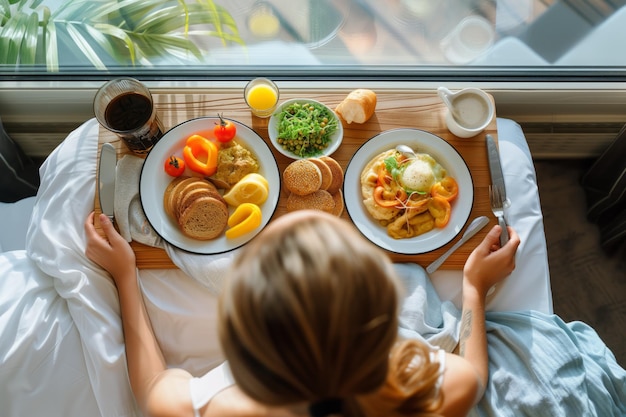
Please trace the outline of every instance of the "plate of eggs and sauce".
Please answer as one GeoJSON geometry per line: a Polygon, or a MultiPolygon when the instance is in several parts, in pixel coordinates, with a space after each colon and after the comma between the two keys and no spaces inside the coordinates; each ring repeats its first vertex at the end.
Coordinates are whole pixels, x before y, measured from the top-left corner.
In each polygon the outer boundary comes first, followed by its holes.
{"type": "Polygon", "coordinates": [[[469,218],[474,200],[473,182],[468,166],[458,152],[445,140],[429,132],[411,128],[400,128],[383,132],[371,138],[356,151],[345,170],[344,193],[346,209],[353,222],[363,235],[376,245],[388,251],[408,255],[422,254],[438,249],[453,240],[462,230],[469,218]],[[397,151],[397,145],[407,145],[415,154],[397,151]]]}

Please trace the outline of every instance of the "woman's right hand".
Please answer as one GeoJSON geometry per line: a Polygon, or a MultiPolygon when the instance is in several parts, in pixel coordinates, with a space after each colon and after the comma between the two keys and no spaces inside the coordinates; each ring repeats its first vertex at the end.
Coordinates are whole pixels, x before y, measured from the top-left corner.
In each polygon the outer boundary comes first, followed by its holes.
{"type": "Polygon", "coordinates": [[[103,237],[99,234],[94,225],[94,211],[87,218],[84,225],[87,239],[87,243],[85,253],[88,258],[109,272],[118,286],[120,284],[119,280],[127,276],[135,276],[136,265],[134,252],[127,241],[117,232],[109,218],[102,213],[99,218],[102,229],[107,237],[103,237]]]}
{"type": "Polygon", "coordinates": [[[501,229],[499,225],[495,225],[489,232],[480,244],[474,250],[470,255],[464,267],[463,274],[465,281],[477,289],[481,294],[486,295],[490,288],[502,280],[514,270],[515,266],[515,255],[520,242],[519,237],[513,228],[508,227],[508,231],[510,236],[509,241],[502,247],[499,246],[499,238],[501,233],[501,229]]]}

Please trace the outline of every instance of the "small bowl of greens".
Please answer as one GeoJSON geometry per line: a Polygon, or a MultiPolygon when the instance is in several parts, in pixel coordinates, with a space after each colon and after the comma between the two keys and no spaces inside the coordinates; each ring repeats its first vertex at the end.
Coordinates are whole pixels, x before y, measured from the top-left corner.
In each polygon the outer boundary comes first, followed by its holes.
{"type": "Polygon", "coordinates": [[[293,159],[300,159],[325,155],[331,155],[340,146],[343,135],[343,126],[336,114],[327,106],[317,101],[310,99],[292,99],[284,102],[280,105],[270,118],[268,126],[269,137],[274,147],[282,154],[293,159]]]}

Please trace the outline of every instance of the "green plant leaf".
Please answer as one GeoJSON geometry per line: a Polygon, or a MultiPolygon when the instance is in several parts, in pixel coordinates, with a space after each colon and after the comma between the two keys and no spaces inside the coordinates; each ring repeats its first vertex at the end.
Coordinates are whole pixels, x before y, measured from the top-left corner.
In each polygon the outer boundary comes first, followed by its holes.
{"type": "Polygon", "coordinates": [[[19,65],[34,65],[35,63],[38,42],[39,20],[37,13],[33,13],[28,17],[28,21],[19,52],[19,65]]]}
{"type": "Polygon", "coordinates": [[[228,11],[211,0],[67,0],[53,12],[43,5],[45,0],[0,0],[0,65],[29,66],[45,62],[48,72],[57,72],[61,68],[59,47],[63,47],[82,60],[83,55],[97,70],[107,70],[107,64],[113,61],[122,66],[153,65],[161,60],[171,63],[187,64],[192,61],[201,62],[206,54],[197,42],[200,37],[217,37],[226,46],[234,43],[243,45],[236,23],[228,11]],[[37,16],[42,16],[40,23],[37,16]]]}
{"type": "Polygon", "coordinates": [[[67,24],[66,27],[68,33],[79,49],[83,54],[97,69],[102,70],[106,70],[106,67],[96,52],[91,45],[89,41],[80,31],[74,24],[67,24]]]}
{"type": "MultiPolygon", "coordinates": [[[[100,31],[102,34],[107,35],[120,40],[124,43],[128,51],[130,61],[133,66],[136,62],[136,55],[135,46],[130,36],[126,32],[115,26],[108,24],[96,24],[93,29],[100,31]]],[[[100,45],[112,56],[115,56],[118,51],[111,42],[104,42],[100,45]]]]}
{"type": "Polygon", "coordinates": [[[0,52],[0,62],[6,64],[18,65],[19,51],[26,28],[28,17],[26,14],[19,12],[7,21],[0,36],[3,40],[2,49],[3,52],[0,52]]]}
{"type": "Polygon", "coordinates": [[[46,67],[49,72],[59,72],[58,42],[58,40],[55,22],[50,19],[44,29],[44,45],[45,53],[46,67]]]}

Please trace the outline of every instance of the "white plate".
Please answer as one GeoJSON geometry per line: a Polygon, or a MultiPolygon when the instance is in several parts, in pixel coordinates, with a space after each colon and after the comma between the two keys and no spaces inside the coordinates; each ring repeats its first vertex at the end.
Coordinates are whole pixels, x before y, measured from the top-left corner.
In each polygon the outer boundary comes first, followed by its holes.
{"type": "MultiPolygon", "coordinates": [[[[193,134],[200,134],[210,139],[214,138],[212,131],[215,123],[220,121],[218,117],[204,117],[183,122],[170,130],[160,139],[147,156],[142,169],[140,180],[140,200],[147,218],[154,230],[166,241],[177,248],[190,252],[200,254],[214,254],[226,252],[237,248],[248,242],[262,230],[272,217],[276,208],[280,194],[280,175],[276,161],[270,149],[261,137],[248,127],[238,122],[231,120],[237,126],[237,132],[234,140],[252,152],[257,157],[260,167],[258,172],[267,179],[270,186],[268,199],[261,205],[262,213],[262,225],[254,231],[235,239],[228,239],[223,235],[213,240],[205,241],[196,240],[185,236],[180,230],[177,224],[165,213],[163,205],[163,198],[166,187],[174,178],[164,173],[164,162],[171,155],[182,157],[182,150],[188,137],[193,134]]],[[[187,168],[186,174],[192,175],[191,171],[187,168]]],[[[233,208],[229,207],[231,214],[233,208]]]]}
{"type": "Polygon", "coordinates": [[[337,121],[337,129],[331,136],[331,142],[328,147],[323,150],[318,156],[324,155],[329,156],[335,152],[341,144],[343,136],[343,126],[341,121],[333,110],[324,104],[312,99],[298,98],[296,99],[291,99],[284,102],[277,108],[269,119],[268,128],[269,137],[272,144],[278,152],[292,159],[302,159],[302,158],[286,150],[280,145],[277,143],[278,135],[278,119],[277,115],[286,107],[295,103],[316,103],[327,108],[337,121]]]}
{"type": "Polygon", "coordinates": [[[356,227],[372,242],[382,248],[395,253],[412,255],[426,253],[437,249],[448,243],[462,230],[470,215],[474,199],[473,184],[470,172],[464,160],[454,148],[443,139],[431,133],[416,129],[403,128],[386,131],[372,138],[360,147],[349,162],[346,171],[343,191],[347,211],[356,227]],[[448,175],[452,177],[457,181],[459,188],[459,195],[452,203],[452,211],[449,223],[442,229],[437,228],[425,234],[406,239],[394,239],[388,235],[386,229],[370,216],[363,203],[360,180],[361,172],[368,162],[382,152],[395,148],[398,144],[404,144],[409,146],[419,153],[425,153],[429,154],[446,169],[448,175]]]}

